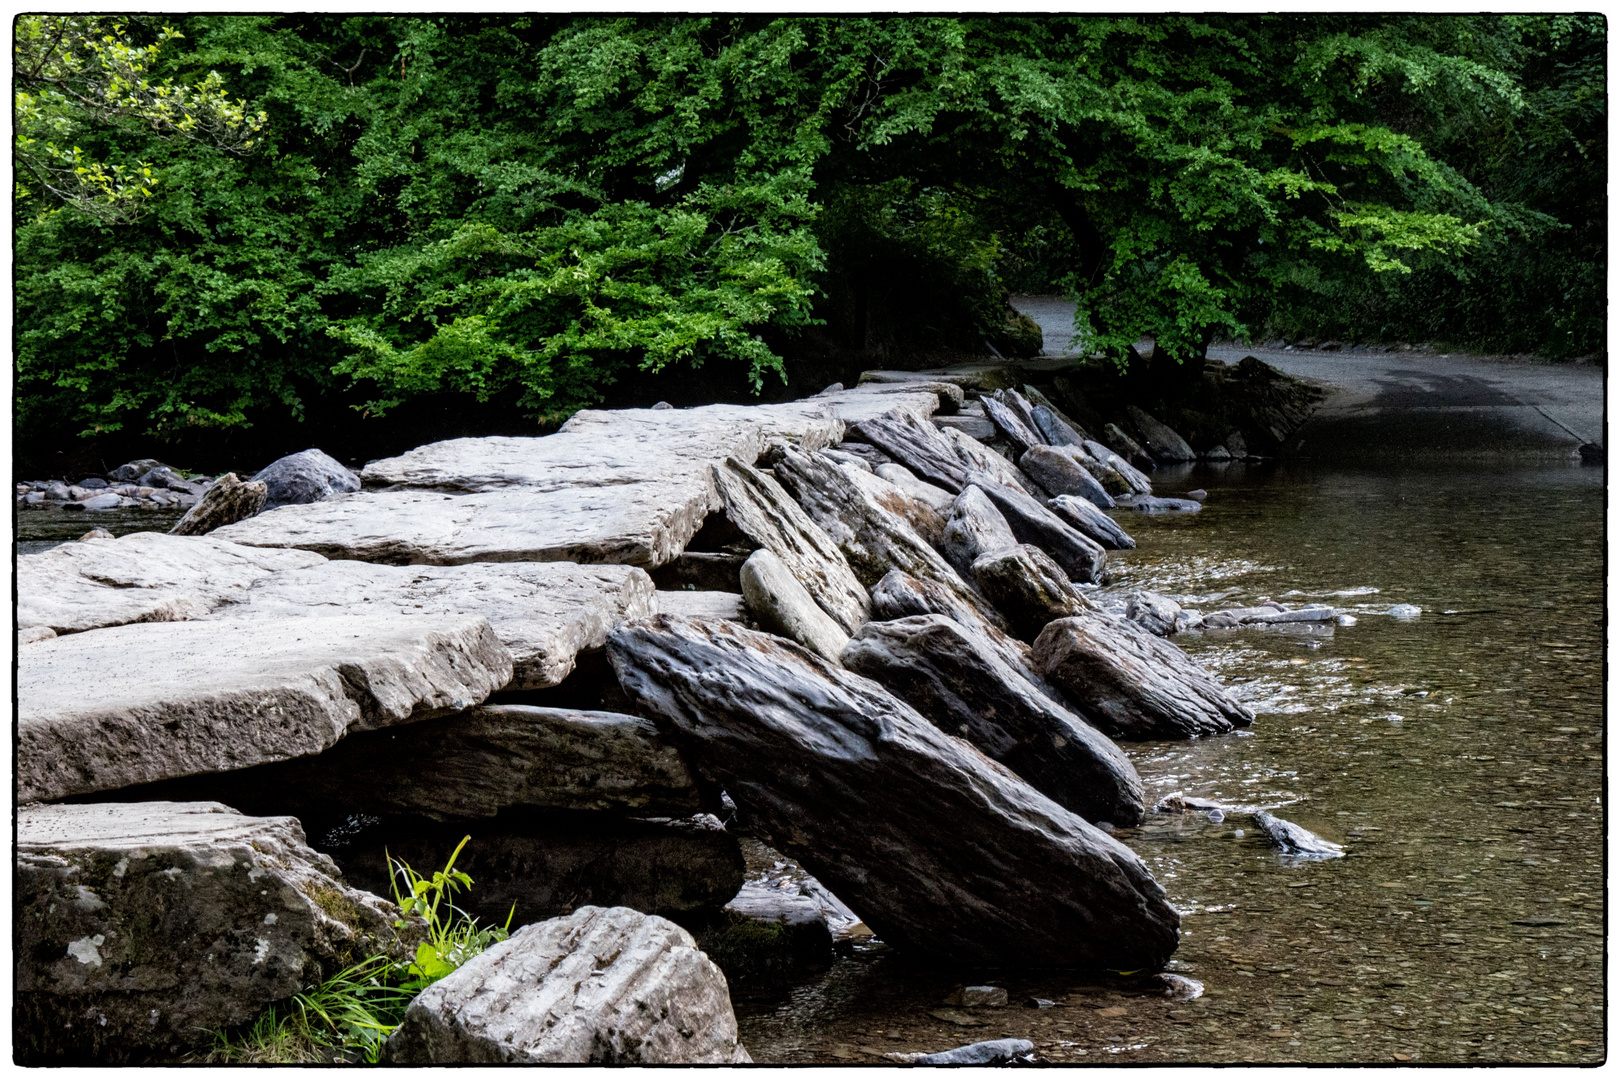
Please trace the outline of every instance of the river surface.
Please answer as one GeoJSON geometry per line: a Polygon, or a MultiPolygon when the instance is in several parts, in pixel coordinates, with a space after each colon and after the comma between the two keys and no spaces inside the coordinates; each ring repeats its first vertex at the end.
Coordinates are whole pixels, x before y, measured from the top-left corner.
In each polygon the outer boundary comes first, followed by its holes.
{"type": "Polygon", "coordinates": [[[1205,611],[1272,598],[1291,605],[1317,601],[1348,610],[1358,621],[1321,635],[1250,629],[1175,638],[1259,714],[1251,730],[1215,739],[1126,745],[1153,799],[1175,792],[1268,808],[1346,847],[1346,858],[1291,863],[1231,819],[1217,824],[1198,814],[1151,814],[1144,825],[1115,834],[1149,863],[1183,917],[1183,941],[1169,970],[1204,982],[1203,998],[1173,1002],[1126,978],[1110,984],[1058,974],[927,969],[876,945],[860,949],[820,976],[767,996],[738,995],[743,1040],[758,1062],[883,1062],[883,1053],[939,1050],[985,1038],[1029,1037],[1047,1059],[1064,1062],[1595,1062],[1603,1060],[1603,471],[1557,461],[1519,465],[1432,459],[1403,466],[1385,461],[1374,468],[1345,463],[1209,466],[1154,482],[1163,495],[1202,486],[1211,493],[1202,513],[1168,518],[1116,512],[1140,547],[1110,558],[1121,587],[1158,590],[1205,611]],[[971,1011],[981,1026],[968,1027],[929,1016],[956,985],[984,983],[1006,987],[1010,1007],[971,1011]],[[1422,607],[1414,620],[1385,614],[1396,603],[1422,607]]]}

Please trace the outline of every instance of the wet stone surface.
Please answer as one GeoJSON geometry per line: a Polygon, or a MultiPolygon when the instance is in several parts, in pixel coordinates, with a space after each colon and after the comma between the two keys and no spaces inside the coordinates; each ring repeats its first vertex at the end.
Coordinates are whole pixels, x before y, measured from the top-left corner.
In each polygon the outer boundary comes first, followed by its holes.
{"type": "Polygon", "coordinates": [[[1349,612],[1358,622],[1309,636],[1249,628],[1176,639],[1259,714],[1252,730],[1188,742],[1138,743],[1127,748],[1154,802],[1170,792],[1268,809],[1346,848],[1347,857],[1311,863],[1282,856],[1240,818],[1213,822],[1203,813],[1156,814],[1114,835],[1147,861],[1183,916],[1183,940],[1169,971],[1204,983],[1202,998],[1172,1001],[1158,985],[1049,974],[921,968],[871,940],[819,975],[771,996],[737,1002],[743,1038],[758,1062],[884,1063],[883,1053],[937,1051],[984,1039],[1027,1038],[1052,1062],[1594,1063],[1603,1060],[1602,476],[1578,466],[1459,467],[1454,463],[1402,470],[1240,465],[1194,467],[1178,484],[1211,492],[1200,515],[1131,518],[1139,549],[1114,556],[1122,582],[1206,611],[1276,600],[1292,607],[1321,602],[1349,612]],[[1010,1006],[966,1011],[983,1026],[952,1026],[929,1013],[963,984],[1004,986],[1010,1006]],[[1411,621],[1386,614],[1402,602],[1424,609],[1411,621]]]}

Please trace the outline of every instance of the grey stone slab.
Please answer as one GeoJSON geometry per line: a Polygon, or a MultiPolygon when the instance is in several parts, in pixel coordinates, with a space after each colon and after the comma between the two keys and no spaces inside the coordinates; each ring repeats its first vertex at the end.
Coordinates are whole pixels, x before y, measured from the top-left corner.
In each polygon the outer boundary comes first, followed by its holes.
{"type": "Polygon", "coordinates": [[[30,645],[17,657],[18,716],[16,798],[19,803],[114,789],[203,772],[224,771],[320,752],[347,734],[467,709],[511,680],[512,660],[486,619],[347,616],[319,619],[185,622],[120,626],[60,637],[30,645]]]}
{"type": "Polygon", "coordinates": [[[723,591],[675,589],[671,590],[660,590],[656,595],[655,602],[658,613],[676,614],[694,618],[718,618],[747,623],[748,613],[741,594],[723,591]]]}
{"type": "Polygon", "coordinates": [[[244,598],[249,588],[279,572],[318,566],[327,560],[312,552],[269,550],[228,543],[215,536],[174,536],[157,533],[134,533],[115,539],[88,539],[17,558],[18,627],[48,627],[60,635],[134,622],[166,622],[200,618],[223,605],[244,598]]]}
{"type": "Polygon", "coordinates": [[[639,567],[558,562],[399,567],[336,559],[263,578],[237,602],[217,608],[210,617],[231,620],[340,615],[469,616],[486,618],[513,657],[514,671],[510,689],[538,689],[555,685],[572,673],[579,651],[602,648],[612,624],[656,612],[653,580],[639,567]]]}

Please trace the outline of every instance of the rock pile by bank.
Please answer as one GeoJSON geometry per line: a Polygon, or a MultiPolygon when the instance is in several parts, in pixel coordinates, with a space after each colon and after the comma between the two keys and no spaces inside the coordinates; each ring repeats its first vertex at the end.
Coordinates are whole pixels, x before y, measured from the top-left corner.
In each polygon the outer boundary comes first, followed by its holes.
{"type": "MultiPolygon", "coordinates": [[[[468,834],[459,866],[477,882],[467,910],[523,930],[423,993],[388,1046],[393,1061],[744,1062],[724,978],[681,927],[719,916],[744,888],[739,832],[764,839],[817,876],[829,910],[851,912],[898,950],[968,965],[1156,969],[1176,950],[1179,918],[1143,861],[1108,833],[1143,816],[1142,783],[1112,737],[1199,737],[1249,723],[1253,716],[1161,633],[1086,599],[1129,534],[1102,510],[1151,482],[1042,397],[973,381],[884,377],[783,405],[582,412],[551,437],[456,439],[368,465],[357,478],[314,451],[205,489],[234,521],[205,531],[90,538],[18,560],[18,802],[22,808],[18,1044],[31,1061],[167,1061],[368,951],[407,950],[416,927],[389,903],[390,855],[427,870],[468,834]]],[[[1173,443],[1137,422],[1149,455],[1173,443]]]]}

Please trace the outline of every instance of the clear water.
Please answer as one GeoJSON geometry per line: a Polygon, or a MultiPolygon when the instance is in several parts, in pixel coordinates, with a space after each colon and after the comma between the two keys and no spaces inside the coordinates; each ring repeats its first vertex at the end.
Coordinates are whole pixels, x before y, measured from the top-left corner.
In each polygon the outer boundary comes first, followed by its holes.
{"type": "Polygon", "coordinates": [[[1603,1060],[1603,491],[1601,470],[1558,463],[1518,468],[1451,462],[1401,469],[1301,464],[1200,468],[1163,491],[1204,487],[1212,493],[1203,513],[1175,518],[1118,513],[1140,546],[1114,559],[1120,585],[1161,590],[1207,611],[1268,598],[1349,608],[1359,622],[1324,635],[1255,630],[1176,638],[1260,714],[1251,732],[1198,741],[1127,746],[1154,798],[1173,791],[1268,807],[1349,849],[1345,859],[1291,864],[1229,820],[1216,825],[1201,815],[1157,815],[1118,836],[1147,860],[1183,915],[1183,940],[1171,970],[1202,981],[1208,992],[1195,1002],[1172,1002],[1127,978],[1108,983],[1049,974],[931,970],[874,946],[784,994],[737,1003],[745,1043],[759,1062],[880,1062],[883,1052],[937,1050],[984,1038],[1030,1037],[1050,1060],[1077,1062],[1594,1062],[1603,1060]],[[984,982],[1007,987],[1013,1004],[976,1013],[983,1026],[963,1027],[928,1015],[955,985],[984,982]],[[1381,614],[1397,603],[1424,609],[1410,622],[1381,614]],[[1022,1005],[1031,996],[1055,1000],[1050,1009],[1022,1005]]]}
{"type": "Polygon", "coordinates": [[[100,527],[118,536],[141,531],[168,532],[185,512],[180,509],[125,509],[102,511],[69,511],[60,509],[60,505],[38,504],[33,506],[17,506],[14,517],[16,554],[33,554],[77,539],[93,528],[100,527]]]}

